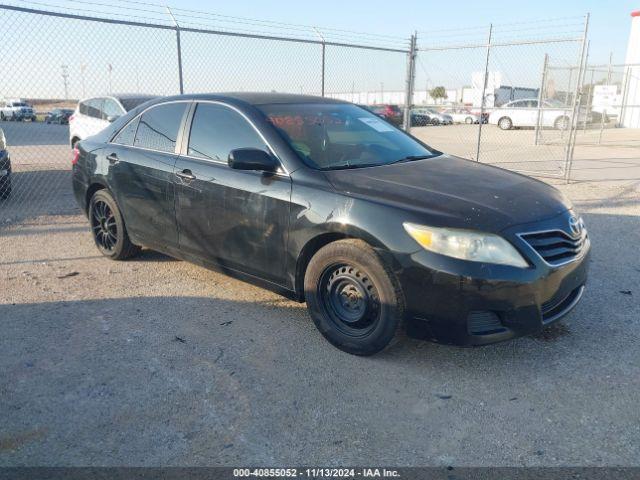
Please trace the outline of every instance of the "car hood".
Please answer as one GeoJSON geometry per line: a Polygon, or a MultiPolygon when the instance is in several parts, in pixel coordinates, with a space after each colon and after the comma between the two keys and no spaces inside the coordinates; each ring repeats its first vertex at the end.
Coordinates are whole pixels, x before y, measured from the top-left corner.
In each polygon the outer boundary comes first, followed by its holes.
{"type": "Polygon", "coordinates": [[[540,181],[502,169],[447,155],[432,158],[383,166],[358,169],[327,171],[327,178],[336,189],[349,195],[406,209],[424,218],[425,223],[431,222],[436,226],[474,229],[494,233],[515,225],[534,222],[555,216],[571,208],[570,202],[556,189],[540,181]]]}

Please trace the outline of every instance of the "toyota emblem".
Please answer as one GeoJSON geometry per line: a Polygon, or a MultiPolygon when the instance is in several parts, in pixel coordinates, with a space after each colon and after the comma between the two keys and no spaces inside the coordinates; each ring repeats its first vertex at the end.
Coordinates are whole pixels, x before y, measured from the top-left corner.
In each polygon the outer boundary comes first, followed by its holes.
{"type": "Polygon", "coordinates": [[[581,219],[578,218],[572,215],[569,219],[569,227],[573,235],[577,237],[578,236],[582,233],[583,225],[581,219]]]}

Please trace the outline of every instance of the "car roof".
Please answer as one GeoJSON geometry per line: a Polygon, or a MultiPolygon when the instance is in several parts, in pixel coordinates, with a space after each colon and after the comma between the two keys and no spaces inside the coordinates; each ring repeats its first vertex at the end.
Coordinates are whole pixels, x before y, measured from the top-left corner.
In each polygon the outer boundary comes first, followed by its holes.
{"type": "Polygon", "coordinates": [[[343,104],[350,103],[342,100],[319,96],[269,92],[225,92],[223,93],[215,93],[189,94],[159,98],[157,102],[177,100],[215,100],[222,101],[227,100],[243,102],[252,105],[281,104],[319,103],[322,104],[343,104]]]}

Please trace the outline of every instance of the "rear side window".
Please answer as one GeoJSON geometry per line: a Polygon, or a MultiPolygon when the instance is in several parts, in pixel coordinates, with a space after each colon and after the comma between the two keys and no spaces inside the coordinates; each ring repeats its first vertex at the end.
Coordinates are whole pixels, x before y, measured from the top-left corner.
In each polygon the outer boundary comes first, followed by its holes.
{"type": "Polygon", "coordinates": [[[217,161],[226,162],[231,150],[238,148],[255,148],[268,151],[268,147],[255,130],[242,115],[231,109],[222,105],[202,103],[197,106],[193,119],[188,146],[188,155],[217,161]]]}
{"type": "Polygon", "coordinates": [[[135,137],[134,146],[144,148],[173,153],[175,150],[179,129],[187,104],[185,103],[169,103],[153,107],[147,111],[141,116],[135,137]]]}
{"type": "Polygon", "coordinates": [[[115,118],[119,117],[124,113],[119,105],[112,99],[106,98],[104,101],[104,105],[102,111],[102,118],[106,120],[110,117],[115,118]]]}
{"type": "Polygon", "coordinates": [[[136,117],[135,119],[130,122],[117,134],[113,140],[113,143],[129,146],[133,145],[137,129],[139,123],[140,117],[136,117]]]}
{"type": "Polygon", "coordinates": [[[80,102],[79,105],[78,109],[81,114],[87,115],[88,113],[88,107],[86,103],[87,102],[80,102]]]}

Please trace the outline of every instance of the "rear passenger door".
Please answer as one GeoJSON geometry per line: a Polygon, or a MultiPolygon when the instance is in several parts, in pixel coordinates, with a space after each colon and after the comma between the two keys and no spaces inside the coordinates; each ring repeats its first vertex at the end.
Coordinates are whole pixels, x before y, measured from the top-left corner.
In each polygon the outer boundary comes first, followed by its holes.
{"type": "Polygon", "coordinates": [[[230,150],[244,147],[257,148],[272,153],[265,141],[253,126],[240,112],[225,104],[210,102],[197,103],[192,120],[186,146],[176,164],[176,215],[179,231],[179,247],[184,251],[226,267],[260,277],[278,284],[284,284],[285,247],[287,238],[291,184],[289,176],[283,171],[276,173],[234,170],[229,167],[227,162],[230,150]]]}
{"type": "Polygon", "coordinates": [[[176,151],[179,133],[190,102],[172,102],[153,106],[131,121],[119,132],[105,151],[110,166],[109,178],[129,231],[133,238],[143,244],[161,250],[165,247],[176,247],[178,238],[175,219],[174,200],[174,166],[177,156],[176,151]]]}

